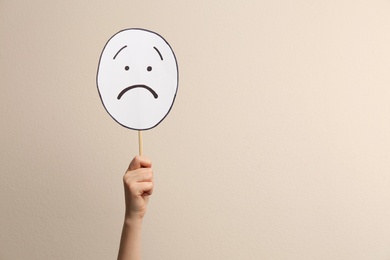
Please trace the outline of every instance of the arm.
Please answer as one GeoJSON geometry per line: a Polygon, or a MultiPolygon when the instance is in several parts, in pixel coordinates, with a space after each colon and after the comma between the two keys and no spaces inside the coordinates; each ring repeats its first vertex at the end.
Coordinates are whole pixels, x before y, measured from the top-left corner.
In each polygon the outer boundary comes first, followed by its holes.
{"type": "Polygon", "coordinates": [[[144,157],[136,156],[131,162],[123,178],[126,207],[125,217],[118,256],[118,260],[141,260],[141,239],[142,221],[145,214],[149,197],[153,191],[153,172],[151,167],[152,165],[150,160],[144,157]]]}

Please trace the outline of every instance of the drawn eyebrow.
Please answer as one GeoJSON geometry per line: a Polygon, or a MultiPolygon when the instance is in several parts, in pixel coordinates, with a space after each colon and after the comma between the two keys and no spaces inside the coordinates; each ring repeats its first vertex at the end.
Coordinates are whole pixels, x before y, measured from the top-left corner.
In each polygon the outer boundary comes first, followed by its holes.
{"type": "Polygon", "coordinates": [[[158,53],[161,59],[162,61],[163,59],[163,58],[159,50],[155,47],[153,47],[158,53]]]}
{"type": "Polygon", "coordinates": [[[114,56],[113,58],[114,60],[119,53],[121,51],[128,46],[126,45],[124,46],[120,49],[119,50],[114,56]]]}

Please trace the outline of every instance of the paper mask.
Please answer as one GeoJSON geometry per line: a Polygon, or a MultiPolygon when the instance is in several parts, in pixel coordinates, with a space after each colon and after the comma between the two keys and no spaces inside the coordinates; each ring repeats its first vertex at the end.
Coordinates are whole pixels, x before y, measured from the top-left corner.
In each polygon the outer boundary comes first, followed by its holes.
{"type": "Polygon", "coordinates": [[[178,68],[176,58],[172,49],[165,39],[158,34],[154,32],[143,29],[126,29],[117,33],[109,39],[104,48],[100,57],[97,75],[97,86],[101,100],[106,110],[113,119],[121,125],[128,128],[136,130],[147,130],[155,127],[167,116],[173,105],[178,88],[178,68]]]}

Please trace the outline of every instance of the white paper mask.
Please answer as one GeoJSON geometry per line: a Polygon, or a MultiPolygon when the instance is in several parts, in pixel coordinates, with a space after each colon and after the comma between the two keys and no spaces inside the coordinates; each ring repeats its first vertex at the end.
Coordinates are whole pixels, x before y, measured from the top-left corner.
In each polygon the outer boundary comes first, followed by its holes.
{"type": "Polygon", "coordinates": [[[102,52],[99,63],[97,75],[97,84],[100,97],[105,108],[114,120],[123,126],[131,129],[140,130],[145,130],[150,129],[156,126],[167,116],[174,102],[178,87],[178,68],[176,58],[170,46],[161,36],[154,32],[142,29],[125,29],[112,36],[106,44],[102,52]]]}

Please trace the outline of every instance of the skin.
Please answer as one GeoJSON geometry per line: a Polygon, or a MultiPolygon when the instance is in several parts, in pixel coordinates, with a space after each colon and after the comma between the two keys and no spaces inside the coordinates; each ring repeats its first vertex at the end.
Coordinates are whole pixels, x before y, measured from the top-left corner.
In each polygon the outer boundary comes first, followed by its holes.
{"type": "Polygon", "coordinates": [[[118,260],[141,260],[141,241],[142,221],[146,212],[148,202],[149,198],[153,191],[153,176],[152,163],[148,158],[141,156],[136,156],[131,162],[123,178],[125,199],[126,207],[125,216],[118,256],[118,260]]]}

